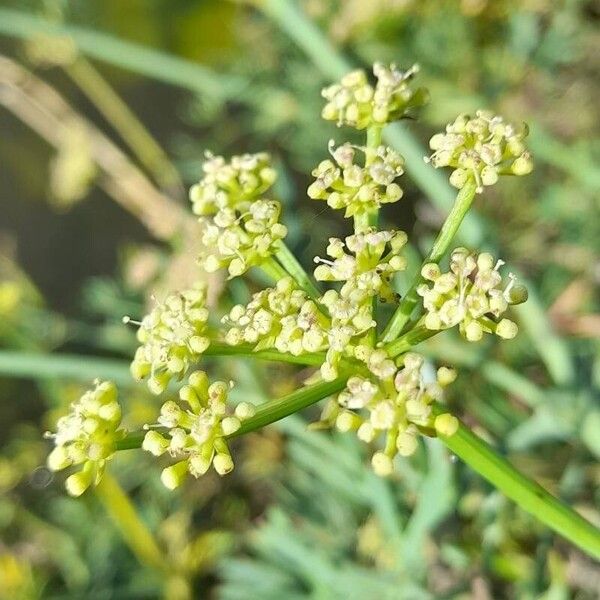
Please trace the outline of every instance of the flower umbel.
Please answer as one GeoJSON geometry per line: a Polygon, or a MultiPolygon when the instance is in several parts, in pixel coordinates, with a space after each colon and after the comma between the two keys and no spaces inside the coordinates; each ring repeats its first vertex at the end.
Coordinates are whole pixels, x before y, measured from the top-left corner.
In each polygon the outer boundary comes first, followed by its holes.
{"type": "Polygon", "coordinates": [[[174,489],[182,484],[188,473],[197,478],[206,473],[212,464],[219,475],[224,475],[230,472],[234,466],[225,438],[238,430],[243,420],[253,416],[255,409],[253,405],[246,403],[241,403],[232,411],[228,409],[227,402],[230,385],[222,381],[216,381],[211,384],[205,372],[197,370],[189,375],[188,384],[180,389],[179,398],[189,406],[185,409],[171,399],[163,404],[157,424],[167,429],[165,433],[152,429],[146,433],[142,448],[156,456],[160,456],[167,452],[180,461],[162,470],[161,480],[167,488],[174,489]]]}
{"type": "Polygon", "coordinates": [[[419,70],[417,64],[405,71],[401,71],[393,64],[388,67],[380,63],[375,63],[373,69],[376,83],[371,85],[364,70],[355,70],[344,76],[339,82],[322,90],[322,95],[327,101],[321,113],[325,120],[337,121],[338,126],[345,125],[361,130],[373,125],[380,125],[404,118],[411,109],[420,107],[428,102],[428,91],[424,88],[413,89],[410,85],[412,79],[419,70]]]}
{"type": "Polygon", "coordinates": [[[376,326],[373,313],[373,299],[378,298],[384,302],[393,301],[396,296],[391,286],[392,276],[406,268],[406,259],[400,254],[407,240],[406,234],[401,231],[379,231],[371,228],[366,231],[349,236],[343,241],[337,238],[330,238],[327,253],[331,259],[316,258],[315,262],[320,263],[315,270],[315,278],[320,281],[344,282],[339,291],[329,289],[320,300],[327,309],[331,318],[331,326],[328,332],[328,348],[325,362],[320,369],[324,379],[331,380],[337,377],[339,363],[343,355],[355,357],[355,348],[367,342],[372,346],[373,339],[369,332],[376,326]],[[372,339],[364,340],[367,335],[372,339]]]}
{"type": "Polygon", "coordinates": [[[450,176],[450,184],[461,190],[469,179],[474,179],[478,193],[482,192],[485,186],[490,186],[496,183],[500,175],[525,175],[531,172],[533,168],[531,156],[524,146],[524,140],[528,134],[528,129],[525,123],[518,126],[508,123],[500,116],[489,111],[479,110],[474,118],[464,114],[458,116],[454,122],[447,125],[445,133],[438,133],[431,138],[429,146],[435,152],[427,159],[435,168],[449,166],[454,169],[450,176]]]}
{"type": "Polygon", "coordinates": [[[423,357],[415,353],[408,353],[403,356],[400,370],[381,350],[374,350],[367,361],[374,377],[353,376],[349,379],[345,390],[339,394],[336,401],[327,407],[324,417],[335,424],[340,431],[355,431],[359,439],[369,444],[383,438],[383,449],[373,454],[372,465],[376,473],[383,476],[391,474],[393,467],[393,460],[396,455],[409,456],[415,452],[418,442],[419,428],[436,430],[439,424],[447,435],[452,435],[458,426],[458,421],[449,414],[433,416],[431,405],[442,398],[442,388],[454,380],[456,374],[452,369],[440,368],[435,383],[425,383],[422,376],[423,357]]]}
{"type": "Polygon", "coordinates": [[[270,165],[270,158],[267,153],[236,155],[227,163],[223,157],[209,154],[203,168],[205,174],[202,180],[189,190],[194,213],[200,215],[200,221],[205,227],[202,239],[205,248],[200,257],[200,263],[209,273],[227,267],[230,277],[239,276],[253,266],[257,266],[276,252],[278,242],[286,236],[287,228],[279,222],[281,206],[278,201],[258,197],[270,188],[276,178],[276,173],[270,165]]]}
{"type": "Polygon", "coordinates": [[[116,443],[125,436],[125,431],[119,428],[121,420],[121,408],[117,400],[117,390],[115,385],[108,381],[96,381],[94,388],[85,392],[80,399],[71,405],[71,412],[57,420],[57,432],[45,434],[54,440],[55,447],[48,457],[47,462],[49,468],[54,471],[62,470],[70,466],[82,466],[81,470],[69,476],[65,483],[67,491],[74,496],[79,496],[91,485],[99,482],[103,474],[106,463],[114,454],[116,443]]]}
{"type": "Polygon", "coordinates": [[[497,320],[508,308],[510,304],[518,304],[526,300],[527,294],[524,287],[516,284],[516,278],[510,273],[508,282],[503,281],[498,269],[504,264],[501,260],[495,261],[489,253],[474,254],[463,248],[457,248],[452,252],[449,272],[442,274],[437,264],[429,263],[423,266],[421,275],[433,285],[423,284],[417,289],[418,294],[423,297],[423,304],[426,311],[424,323],[429,330],[440,330],[459,325],[459,331],[468,341],[479,341],[485,333],[494,333],[504,339],[514,338],[518,331],[517,325],[508,319],[497,320]]]}
{"type": "Polygon", "coordinates": [[[165,390],[170,380],[174,377],[181,379],[188,370],[191,364],[199,359],[210,343],[205,331],[209,313],[206,304],[206,284],[198,283],[194,288],[168,296],[163,303],[159,303],[140,323],[137,336],[142,345],[137,349],[131,368],[132,375],[137,380],[148,379],[148,388],[157,395],[165,390]]]}
{"type": "Polygon", "coordinates": [[[317,178],[309,187],[307,193],[312,199],[325,199],[332,209],[345,209],[345,217],[350,217],[363,213],[373,213],[384,204],[398,201],[403,195],[402,188],[394,181],[398,176],[402,175],[404,160],[396,151],[384,146],[373,148],[359,147],[346,143],[335,149],[330,141],[330,150],[333,160],[323,160],[311,174],[317,178]],[[365,155],[365,167],[354,163],[357,149],[365,155]]]}
{"type": "Polygon", "coordinates": [[[190,196],[193,212],[200,216],[214,215],[220,210],[226,208],[235,208],[239,202],[245,202],[257,198],[272,186],[276,179],[276,171],[271,167],[269,154],[265,152],[233,156],[228,163],[224,157],[207,152],[203,167],[204,177],[190,189],[190,196]]]}
{"type": "Polygon", "coordinates": [[[274,348],[281,352],[288,352],[296,356],[305,353],[323,350],[327,337],[328,320],[304,291],[297,289],[291,277],[279,280],[275,288],[268,288],[255,294],[246,306],[236,304],[222,321],[229,328],[225,335],[226,342],[234,346],[246,342],[254,345],[255,350],[274,348]]]}

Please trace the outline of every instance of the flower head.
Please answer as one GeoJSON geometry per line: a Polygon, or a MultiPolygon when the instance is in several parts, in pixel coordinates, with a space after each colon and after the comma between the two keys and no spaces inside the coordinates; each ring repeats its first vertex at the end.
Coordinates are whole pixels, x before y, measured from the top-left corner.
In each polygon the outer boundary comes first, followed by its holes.
{"type": "Polygon", "coordinates": [[[147,432],[143,442],[143,449],[157,456],[167,453],[180,460],[162,471],[161,480],[168,489],[175,489],[183,482],[188,473],[197,478],[207,472],[211,464],[220,476],[230,472],[234,466],[225,438],[239,430],[242,421],[254,415],[255,409],[253,405],[246,403],[240,403],[233,412],[227,407],[227,402],[230,385],[222,381],[210,383],[206,374],[200,370],[190,374],[187,385],[181,388],[179,394],[180,400],[186,404],[187,408],[182,408],[177,402],[170,400],[163,404],[157,424],[167,429],[165,433],[152,429],[147,432]]]}
{"type": "Polygon", "coordinates": [[[345,209],[345,216],[350,217],[358,214],[374,212],[384,204],[396,202],[403,196],[402,189],[394,180],[403,173],[404,160],[396,151],[382,145],[375,149],[353,146],[347,143],[335,149],[331,141],[330,150],[333,160],[323,160],[312,173],[317,179],[308,187],[308,196],[314,199],[325,199],[330,207],[337,209],[345,209]],[[356,150],[364,153],[368,158],[364,167],[355,163],[356,150]]]}
{"type": "Polygon", "coordinates": [[[266,153],[233,156],[228,163],[223,157],[207,154],[208,160],[203,164],[204,178],[190,190],[193,211],[200,216],[200,223],[204,225],[203,241],[204,249],[199,258],[201,264],[206,271],[212,272],[227,267],[230,277],[236,277],[262,262],[276,251],[278,242],[286,236],[287,228],[279,222],[282,207],[278,201],[260,198],[262,193],[269,189],[276,179],[276,174],[270,163],[270,156],[266,153]]]}
{"type": "Polygon", "coordinates": [[[417,64],[405,71],[401,71],[393,64],[388,67],[380,63],[374,63],[373,72],[376,81],[375,85],[370,84],[364,70],[355,70],[344,76],[339,82],[322,90],[322,95],[327,101],[322,111],[322,117],[327,120],[337,121],[338,126],[347,125],[360,130],[373,125],[381,125],[403,118],[412,109],[424,105],[428,99],[428,92],[423,88],[411,89],[410,82],[418,70],[417,64]]]}
{"type": "Polygon", "coordinates": [[[237,345],[245,342],[254,345],[255,350],[274,348],[281,352],[288,352],[295,355],[322,350],[327,339],[326,335],[327,319],[319,311],[314,301],[310,300],[305,292],[297,288],[291,278],[280,279],[274,288],[268,288],[253,295],[251,301],[246,305],[236,305],[221,321],[229,328],[224,339],[231,345],[237,345]]]}
{"type": "Polygon", "coordinates": [[[101,479],[106,463],[114,455],[116,442],[123,438],[126,432],[119,428],[121,420],[121,408],[117,400],[117,390],[114,384],[108,381],[96,381],[94,388],[85,392],[80,399],[71,405],[71,412],[57,420],[57,433],[46,435],[54,440],[55,447],[48,457],[47,463],[50,470],[57,471],[72,466],[83,465],[81,469],[67,478],[65,485],[69,493],[74,496],[79,496],[92,484],[97,484],[101,479]]]}
{"type": "Polygon", "coordinates": [[[277,251],[278,244],[287,234],[287,228],[279,222],[281,207],[280,203],[272,200],[262,199],[237,203],[236,208],[222,208],[210,219],[201,219],[205,226],[202,242],[205,248],[200,257],[200,263],[207,272],[213,272],[221,268],[227,268],[230,278],[242,275],[251,267],[259,265],[277,251]]]}
{"type": "Polygon", "coordinates": [[[372,228],[366,231],[350,235],[343,241],[337,238],[330,238],[327,253],[331,260],[316,258],[314,262],[319,263],[314,272],[316,280],[343,282],[340,294],[344,297],[379,297],[384,301],[392,301],[396,296],[391,288],[390,283],[393,276],[406,268],[406,260],[401,252],[407,241],[407,235],[402,231],[378,231],[372,228]]]}
{"type": "Polygon", "coordinates": [[[431,404],[442,398],[442,388],[452,382],[456,373],[450,369],[443,368],[438,371],[437,382],[425,383],[422,375],[423,357],[414,353],[404,354],[400,368],[381,350],[372,350],[367,362],[373,377],[354,376],[349,379],[345,390],[338,395],[336,406],[328,405],[327,418],[334,421],[337,428],[342,431],[355,431],[361,441],[369,443],[381,438],[384,442],[384,450],[373,454],[372,465],[378,475],[389,475],[392,470],[392,461],[397,454],[408,456],[414,453],[418,443],[419,427],[437,430],[444,435],[453,435],[459,422],[449,414],[434,417],[431,404]]]}
{"type": "Polygon", "coordinates": [[[339,362],[344,354],[352,356],[361,345],[363,337],[375,327],[376,323],[373,318],[373,299],[378,297],[385,302],[395,300],[395,295],[391,286],[391,281],[396,272],[406,269],[406,260],[400,253],[408,238],[403,231],[377,231],[369,228],[367,231],[348,236],[343,243],[339,238],[330,238],[327,253],[331,260],[316,258],[315,262],[320,263],[315,270],[315,279],[323,281],[343,282],[340,290],[328,290],[320,300],[327,309],[331,318],[331,326],[328,333],[328,348],[325,362],[321,368],[321,374],[327,381],[337,377],[339,362]]]}
{"type": "Polygon", "coordinates": [[[149,389],[154,393],[159,394],[166,388],[170,380],[174,377],[181,379],[189,369],[190,365],[197,361],[211,343],[205,332],[209,314],[206,304],[206,284],[199,283],[194,288],[168,296],[163,303],[158,303],[155,307],[141,322],[137,334],[138,339],[141,343],[136,352],[131,367],[131,372],[136,380],[148,379],[149,389]]]}
{"type": "Polygon", "coordinates": [[[228,162],[221,156],[216,156],[207,151],[207,159],[203,165],[204,178],[190,189],[190,197],[194,213],[201,216],[214,215],[222,208],[235,208],[239,202],[245,202],[257,198],[272,186],[276,179],[276,173],[270,163],[270,156],[265,152],[235,156],[228,162]]]}
{"type": "Polygon", "coordinates": [[[500,175],[525,175],[531,172],[533,165],[530,153],[525,149],[524,140],[528,134],[528,127],[523,123],[519,127],[506,122],[503,118],[488,111],[479,110],[474,118],[464,114],[458,116],[454,122],[447,125],[445,133],[438,133],[430,139],[430,148],[435,152],[427,159],[435,168],[449,166],[454,169],[450,177],[450,184],[461,190],[470,179],[475,182],[477,192],[482,193],[484,186],[495,185],[500,175]]]}
{"type": "Polygon", "coordinates": [[[489,253],[473,254],[464,248],[457,248],[452,252],[449,272],[442,274],[437,264],[430,263],[423,266],[421,275],[432,284],[423,283],[417,290],[423,301],[426,312],[424,323],[429,330],[445,329],[458,325],[461,334],[469,341],[479,341],[485,332],[492,333],[509,340],[517,335],[518,329],[515,323],[505,318],[498,320],[511,304],[517,304],[526,300],[526,290],[521,286],[516,285],[516,278],[511,273],[506,283],[498,271],[504,263],[500,260],[496,261],[489,253]]]}

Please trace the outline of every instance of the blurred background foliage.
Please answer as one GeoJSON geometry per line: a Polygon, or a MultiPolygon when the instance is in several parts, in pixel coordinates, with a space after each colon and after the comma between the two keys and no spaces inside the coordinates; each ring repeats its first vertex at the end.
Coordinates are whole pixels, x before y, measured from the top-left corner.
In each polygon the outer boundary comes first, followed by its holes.
{"type": "MultiPolygon", "coordinates": [[[[600,108],[600,4],[594,0],[267,0],[244,3],[215,0],[13,1],[0,3],[0,500],[0,598],[105,599],[113,598],[336,599],[592,599],[600,597],[600,566],[542,528],[432,441],[385,482],[371,474],[360,446],[347,436],[306,431],[306,421],[298,416],[239,441],[237,470],[224,480],[211,475],[173,495],[159,485],[159,467],[140,453],[123,452],[113,461],[106,485],[78,500],[68,498],[43,466],[48,447],[41,434],[97,374],[120,383],[131,428],[152,420],[157,401],[129,383],[127,362],[136,341],[120,317],[143,314],[150,294],[182,286],[197,274],[194,263],[195,223],[187,211],[184,189],[198,178],[204,150],[227,154],[268,149],[281,172],[276,191],[284,202],[291,243],[307,265],[329,236],[344,234],[343,222],[305,197],[310,171],[326,154],[326,141],[343,133],[319,120],[321,89],[342,57],[364,67],[376,60],[421,65],[421,77],[434,99],[419,121],[408,126],[421,143],[458,113],[487,107],[529,124],[536,169],[529,178],[504,182],[476,203],[477,216],[466,236],[497,252],[532,283],[532,299],[518,315],[523,335],[509,344],[469,346],[446,334],[425,348],[432,360],[461,367],[450,400],[453,409],[524,471],[597,523],[600,519],[600,260],[600,108]],[[49,36],[46,23],[65,24],[70,37],[49,36]],[[330,42],[333,55],[317,51],[330,42]]],[[[443,219],[441,196],[404,178],[405,199],[385,213],[385,220],[412,233],[422,251],[443,219]]],[[[233,360],[209,362],[213,374],[236,379],[238,397],[257,402],[293,389],[296,375],[287,367],[251,365],[233,360]]],[[[230,291],[212,300],[225,306],[253,290],[237,280],[230,291]]],[[[409,161],[409,172],[424,168],[409,161]]]]}

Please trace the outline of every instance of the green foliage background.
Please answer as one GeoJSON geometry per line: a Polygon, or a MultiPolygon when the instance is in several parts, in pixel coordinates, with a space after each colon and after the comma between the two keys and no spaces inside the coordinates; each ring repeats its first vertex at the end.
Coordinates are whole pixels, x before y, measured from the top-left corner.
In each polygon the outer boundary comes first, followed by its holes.
{"type": "MultiPolygon", "coordinates": [[[[158,466],[139,453],[122,452],[110,467],[159,544],[162,569],[151,563],[110,517],[118,507],[91,493],[76,501],[65,496],[59,476],[53,480],[43,466],[48,447],[41,434],[96,374],[120,382],[133,427],[151,420],[156,401],[128,382],[127,362],[135,345],[134,335],[120,324],[122,314],[142,315],[150,293],[185,280],[193,263],[185,246],[167,247],[97,187],[97,172],[75,182],[84,192],[58,197],[49,174],[58,155],[0,105],[0,347],[0,598],[182,598],[267,599],[598,598],[600,566],[526,516],[451,456],[433,439],[387,481],[372,475],[359,444],[347,436],[306,431],[305,420],[297,416],[239,442],[236,472],[225,480],[211,475],[173,495],[160,486],[158,466]]],[[[520,468],[598,524],[600,520],[600,323],[598,286],[600,282],[599,4],[593,0],[425,0],[269,1],[262,5],[196,0],[111,1],[4,2],[0,11],[0,53],[32,70],[61,93],[71,106],[125,150],[120,134],[61,69],[32,64],[24,40],[36,40],[35,20],[19,30],[18,16],[43,15],[110,36],[114,49],[124,39],[161,54],[142,55],[135,65],[122,65],[124,54],[93,45],[82,50],[159,141],[187,187],[197,179],[204,149],[226,154],[267,149],[276,158],[291,243],[307,265],[329,237],[344,232],[342,221],[305,197],[310,171],[326,154],[326,141],[344,134],[319,120],[321,87],[332,79],[330,57],[306,54],[312,23],[340,56],[364,67],[377,60],[420,65],[422,82],[431,89],[432,101],[420,120],[407,126],[422,143],[458,113],[485,107],[529,123],[536,170],[527,178],[504,182],[480,200],[463,236],[495,251],[532,282],[533,297],[518,314],[522,335],[509,344],[469,346],[449,335],[428,344],[430,358],[461,368],[449,400],[454,410],[520,468]],[[291,21],[289,8],[302,10],[291,21]]],[[[443,197],[405,181],[406,198],[384,214],[385,220],[412,233],[422,252],[443,219],[443,197]]],[[[239,398],[258,402],[294,389],[295,373],[282,367],[254,367],[234,359],[209,363],[213,373],[237,380],[239,398]]],[[[219,300],[225,307],[250,291],[237,281],[219,300]]],[[[166,194],[185,207],[185,196],[177,186],[166,186],[166,194]]]]}

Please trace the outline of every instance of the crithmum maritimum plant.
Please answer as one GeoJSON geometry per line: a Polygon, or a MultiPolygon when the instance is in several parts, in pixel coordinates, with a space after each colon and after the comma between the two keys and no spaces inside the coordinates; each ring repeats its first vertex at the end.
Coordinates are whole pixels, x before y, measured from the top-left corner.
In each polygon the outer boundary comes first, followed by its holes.
{"type": "Polygon", "coordinates": [[[362,69],[350,73],[324,91],[323,118],[366,132],[365,145],[328,143],[329,156],[314,169],[308,197],[323,201],[352,221],[352,231],[343,239],[331,238],[311,278],[284,243],[287,231],[282,221],[282,205],[270,193],[277,176],[266,153],[238,155],[229,159],[207,153],[201,181],[190,189],[192,209],[203,225],[204,250],[198,261],[208,271],[226,270],[229,279],[245,275],[250,268],[261,268],[275,283],[222,315],[217,329],[210,324],[204,283],[168,296],[137,324],[139,345],[130,369],[135,380],[145,381],[152,393],[167,396],[155,421],[136,433],[120,429],[121,412],[113,384],[99,381],[59,422],[48,467],[57,470],[73,466],[82,467],[67,479],[67,491],[76,496],[100,480],[107,461],[119,450],[139,447],[155,456],[169,456],[161,477],[165,486],[174,490],[190,477],[199,478],[212,467],[222,476],[234,469],[228,440],[264,426],[327,398],[318,426],[354,433],[373,448],[371,463],[378,476],[392,474],[395,458],[413,455],[421,435],[436,437],[519,504],[593,555],[600,556],[600,534],[592,525],[519,473],[443,408],[443,390],[456,379],[456,371],[442,365],[432,379],[425,374],[423,357],[414,349],[421,342],[454,326],[467,341],[475,343],[490,334],[506,340],[516,337],[519,327],[507,316],[510,306],[527,300],[527,292],[491,253],[451,246],[460,224],[477,196],[506,176],[523,176],[532,170],[532,160],[525,146],[527,126],[511,124],[488,110],[461,116],[430,140],[431,156],[424,158],[436,168],[451,167],[450,182],[458,191],[456,199],[430,251],[402,299],[395,291],[395,279],[404,276],[406,233],[378,227],[380,206],[402,200],[403,156],[381,143],[384,125],[412,114],[429,99],[427,91],[412,84],[418,68],[403,71],[376,63],[373,82],[362,69]],[[228,395],[233,382],[212,381],[199,367],[203,356],[232,355],[315,367],[302,389],[257,407],[247,403],[230,406],[228,395]],[[396,306],[391,320],[382,324],[379,306],[384,303],[396,306]],[[170,383],[183,382],[176,396],[171,396],[170,383]],[[449,267],[441,264],[449,252],[449,267]]]}

